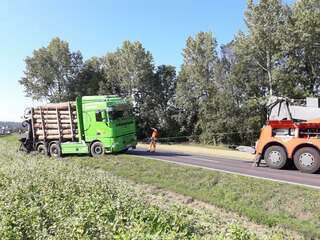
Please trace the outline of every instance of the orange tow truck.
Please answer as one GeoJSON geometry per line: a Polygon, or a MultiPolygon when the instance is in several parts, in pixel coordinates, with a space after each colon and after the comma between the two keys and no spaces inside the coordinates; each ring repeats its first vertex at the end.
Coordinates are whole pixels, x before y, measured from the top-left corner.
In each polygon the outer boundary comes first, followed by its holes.
{"type": "Polygon", "coordinates": [[[268,113],[268,120],[265,126],[261,129],[260,136],[256,144],[256,159],[255,163],[257,167],[263,159],[269,168],[282,169],[293,161],[294,164],[301,172],[312,173],[319,171],[320,167],[320,106],[318,98],[307,98],[303,106],[295,105],[288,99],[284,98],[274,98],[268,113]]]}

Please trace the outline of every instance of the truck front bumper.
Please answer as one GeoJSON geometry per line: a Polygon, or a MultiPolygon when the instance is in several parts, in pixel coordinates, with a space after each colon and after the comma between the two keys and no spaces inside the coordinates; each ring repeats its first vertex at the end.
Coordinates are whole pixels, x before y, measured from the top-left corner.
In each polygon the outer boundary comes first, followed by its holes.
{"type": "Polygon", "coordinates": [[[130,135],[126,135],[118,137],[113,139],[113,142],[111,148],[111,152],[117,152],[125,150],[131,148],[135,148],[137,144],[137,139],[135,134],[128,134],[130,135]]]}

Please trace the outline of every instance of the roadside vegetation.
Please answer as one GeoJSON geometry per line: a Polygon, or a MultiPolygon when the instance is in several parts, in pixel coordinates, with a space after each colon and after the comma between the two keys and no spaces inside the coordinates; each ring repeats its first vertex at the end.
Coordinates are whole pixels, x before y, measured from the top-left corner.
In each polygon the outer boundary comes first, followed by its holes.
{"type": "MultiPolygon", "coordinates": [[[[272,227],[255,224],[247,218],[240,217],[236,214],[224,210],[235,210],[236,197],[227,197],[227,189],[223,195],[220,187],[216,189],[222,193],[214,197],[215,192],[209,190],[233,180],[220,174],[215,181],[209,172],[191,168],[183,168],[150,160],[135,158],[126,155],[110,156],[100,159],[85,157],[68,157],[58,160],[37,155],[17,152],[17,139],[14,135],[1,138],[0,143],[0,200],[0,239],[7,239],[244,239],[302,239],[299,234],[287,230],[282,226],[272,227]],[[194,199],[205,200],[205,196],[209,201],[216,198],[216,207],[194,199]],[[218,202],[218,197],[229,202],[231,207],[227,208],[218,202]],[[180,192],[186,195],[176,194],[180,192]],[[184,186],[189,183],[189,187],[184,186]]],[[[315,230],[309,234],[318,234],[315,230]]],[[[311,223],[309,229],[314,230],[311,223]]]]}
{"type": "Polygon", "coordinates": [[[212,204],[228,211],[235,212],[242,216],[245,216],[252,221],[272,227],[278,227],[288,229],[299,232],[307,239],[316,239],[320,238],[319,220],[320,212],[320,191],[315,189],[262,180],[241,176],[202,169],[198,168],[186,167],[158,161],[149,159],[136,157],[128,155],[109,155],[102,159],[78,158],[74,157],[66,158],[66,160],[75,162],[83,166],[101,169],[112,172],[114,174],[134,181],[138,183],[143,183],[152,185],[188,196],[201,201],[212,204]]]}

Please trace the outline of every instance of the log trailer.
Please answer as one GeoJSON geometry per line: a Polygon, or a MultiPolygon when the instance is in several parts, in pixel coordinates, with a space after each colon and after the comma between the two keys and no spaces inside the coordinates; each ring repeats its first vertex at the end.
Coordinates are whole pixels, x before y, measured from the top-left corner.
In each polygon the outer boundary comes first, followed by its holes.
{"type": "Polygon", "coordinates": [[[91,154],[91,156],[102,156],[105,152],[109,153],[125,151],[130,148],[135,148],[137,143],[136,130],[135,122],[131,106],[128,101],[117,96],[86,96],[77,98],[75,102],[55,103],[28,109],[25,113],[23,126],[28,128],[27,136],[21,139],[21,148],[27,152],[36,151],[42,154],[58,157],[65,154],[91,154]]]}
{"type": "Polygon", "coordinates": [[[270,168],[280,169],[293,162],[297,169],[303,172],[314,173],[320,169],[320,116],[319,99],[315,98],[308,98],[304,101],[303,106],[293,103],[289,99],[281,98],[273,98],[272,102],[269,106],[268,120],[265,126],[261,129],[260,136],[256,144],[256,165],[259,166],[260,161],[263,159],[270,168]]]}

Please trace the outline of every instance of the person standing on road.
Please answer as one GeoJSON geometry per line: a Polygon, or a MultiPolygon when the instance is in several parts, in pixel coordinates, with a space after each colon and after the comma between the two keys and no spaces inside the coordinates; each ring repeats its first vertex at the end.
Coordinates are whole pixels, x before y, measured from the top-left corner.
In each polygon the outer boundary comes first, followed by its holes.
{"type": "Polygon", "coordinates": [[[155,128],[151,128],[152,130],[151,139],[149,147],[148,152],[155,152],[156,148],[156,143],[159,133],[157,129],[155,128]]]}

